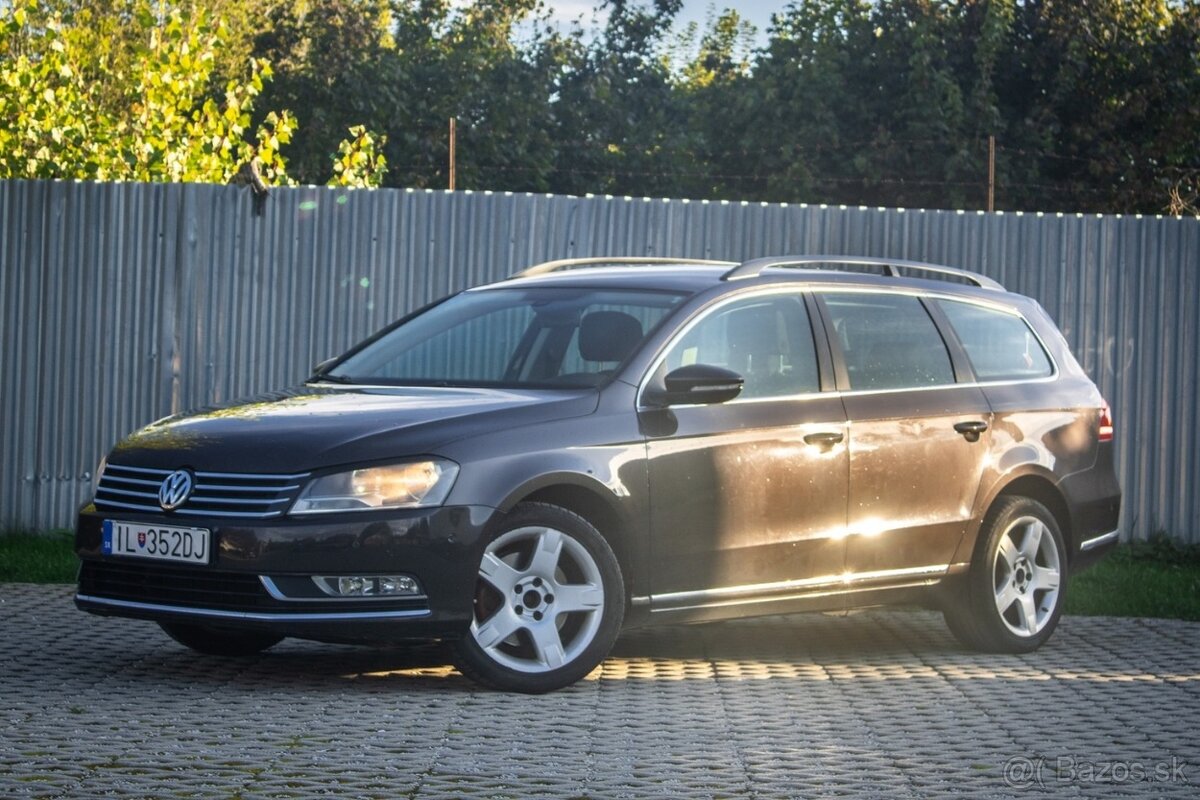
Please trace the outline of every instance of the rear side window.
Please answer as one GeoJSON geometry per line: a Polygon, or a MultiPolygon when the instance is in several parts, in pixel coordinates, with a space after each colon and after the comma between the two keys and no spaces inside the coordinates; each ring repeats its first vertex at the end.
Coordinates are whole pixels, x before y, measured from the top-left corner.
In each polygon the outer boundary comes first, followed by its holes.
{"type": "Polygon", "coordinates": [[[851,390],[885,390],[954,384],[955,378],[949,353],[934,322],[918,299],[912,296],[880,293],[831,293],[822,295],[836,331],[845,362],[851,390]]]}
{"type": "Polygon", "coordinates": [[[1053,371],[1051,363],[1040,343],[1024,319],[1017,315],[964,302],[938,300],[939,304],[951,322],[970,360],[978,381],[1024,380],[1050,376],[1053,371]]]}

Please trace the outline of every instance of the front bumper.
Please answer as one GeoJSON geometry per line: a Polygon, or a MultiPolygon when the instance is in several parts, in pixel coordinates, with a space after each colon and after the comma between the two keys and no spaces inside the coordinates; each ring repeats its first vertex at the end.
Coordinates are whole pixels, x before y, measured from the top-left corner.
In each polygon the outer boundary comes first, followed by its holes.
{"type": "Polygon", "coordinates": [[[242,523],[235,519],[177,518],[133,512],[99,511],[90,505],[80,511],[76,532],[76,551],[82,562],[76,605],[82,610],[103,615],[270,630],[286,636],[341,642],[375,642],[458,637],[468,628],[472,613],[474,588],[487,528],[496,512],[488,507],[468,506],[357,513],[242,523]],[[102,523],[106,519],[140,523],[179,524],[210,528],[213,538],[211,563],[199,566],[102,554],[102,523]],[[306,579],[313,575],[386,575],[404,574],[416,578],[421,594],[370,598],[340,598],[294,588],[314,585],[306,579]]]}

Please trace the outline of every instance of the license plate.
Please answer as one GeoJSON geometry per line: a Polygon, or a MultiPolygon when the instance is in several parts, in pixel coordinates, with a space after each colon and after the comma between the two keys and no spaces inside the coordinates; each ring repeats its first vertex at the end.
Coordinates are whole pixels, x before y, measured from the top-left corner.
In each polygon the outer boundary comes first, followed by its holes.
{"type": "Polygon", "coordinates": [[[106,555],[128,556],[147,559],[202,564],[208,564],[210,547],[210,531],[206,529],[104,520],[102,530],[102,553],[106,555]]]}

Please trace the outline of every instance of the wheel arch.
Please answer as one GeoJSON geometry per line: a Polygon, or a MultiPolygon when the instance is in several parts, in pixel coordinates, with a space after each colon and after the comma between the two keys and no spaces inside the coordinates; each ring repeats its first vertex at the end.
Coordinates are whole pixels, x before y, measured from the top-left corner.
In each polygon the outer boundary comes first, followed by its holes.
{"type": "Polygon", "coordinates": [[[510,494],[499,509],[506,513],[519,504],[525,502],[537,502],[551,504],[575,513],[592,524],[612,548],[625,582],[627,605],[637,586],[641,584],[642,578],[638,565],[643,563],[636,539],[636,527],[626,511],[620,508],[618,499],[608,487],[596,480],[574,473],[565,473],[543,476],[524,485],[510,494]]]}
{"type": "Polygon", "coordinates": [[[1027,497],[1040,503],[1053,515],[1067,546],[1068,563],[1073,559],[1078,547],[1074,526],[1067,499],[1051,475],[1031,469],[1010,476],[995,487],[985,503],[980,506],[981,510],[972,528],[969,540],[965,540],[955,555],[955,562],[970,561],[974,553],[983,520],[996,503],[1008,497],[1027,497]]]}
{"type": "Polygon", "coordinates": [[[1018,496],[1027,497],[1040,503],[1048,509],[1054,517],[1068,546],[1068,560],[1077,546],[1070,511],[1065,497],[1057,486],[1045,477],[1037,474],[1027,474],[1018,477],[1006,484],[993,502],[1005,497],[1018,496]]]}

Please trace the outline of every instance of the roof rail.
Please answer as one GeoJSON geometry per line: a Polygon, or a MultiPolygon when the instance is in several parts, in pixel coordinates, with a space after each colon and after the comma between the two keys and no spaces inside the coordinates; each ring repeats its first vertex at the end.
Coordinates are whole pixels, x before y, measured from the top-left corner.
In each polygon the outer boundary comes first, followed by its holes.
{"type": "Polygon", "coordinates": [[[514,274],[511,278],[522,278],[545,274],[580,266],[611,265],[700,265],[737,267],[737,262],[679,258],[610,256],[608,257],[597,257],[562,259],[541,263],[514,274]]]}
{"type": "Polygon", "coordinates": [[[883,267],[883,274],[893,277],[900,277],[899,269],[903,269],[959,278],[969,282],[978,287],[1004,291],[1004,287],[992,279],[978,273],[956,268],[922,262],[859,256],[815,255],[785,256],[759,258],[743,262],[723,275],[722,280],[735,280],[758,276],[766,269],[776,267],[789,267],[806,266],[824,263],[883,267]]]}

